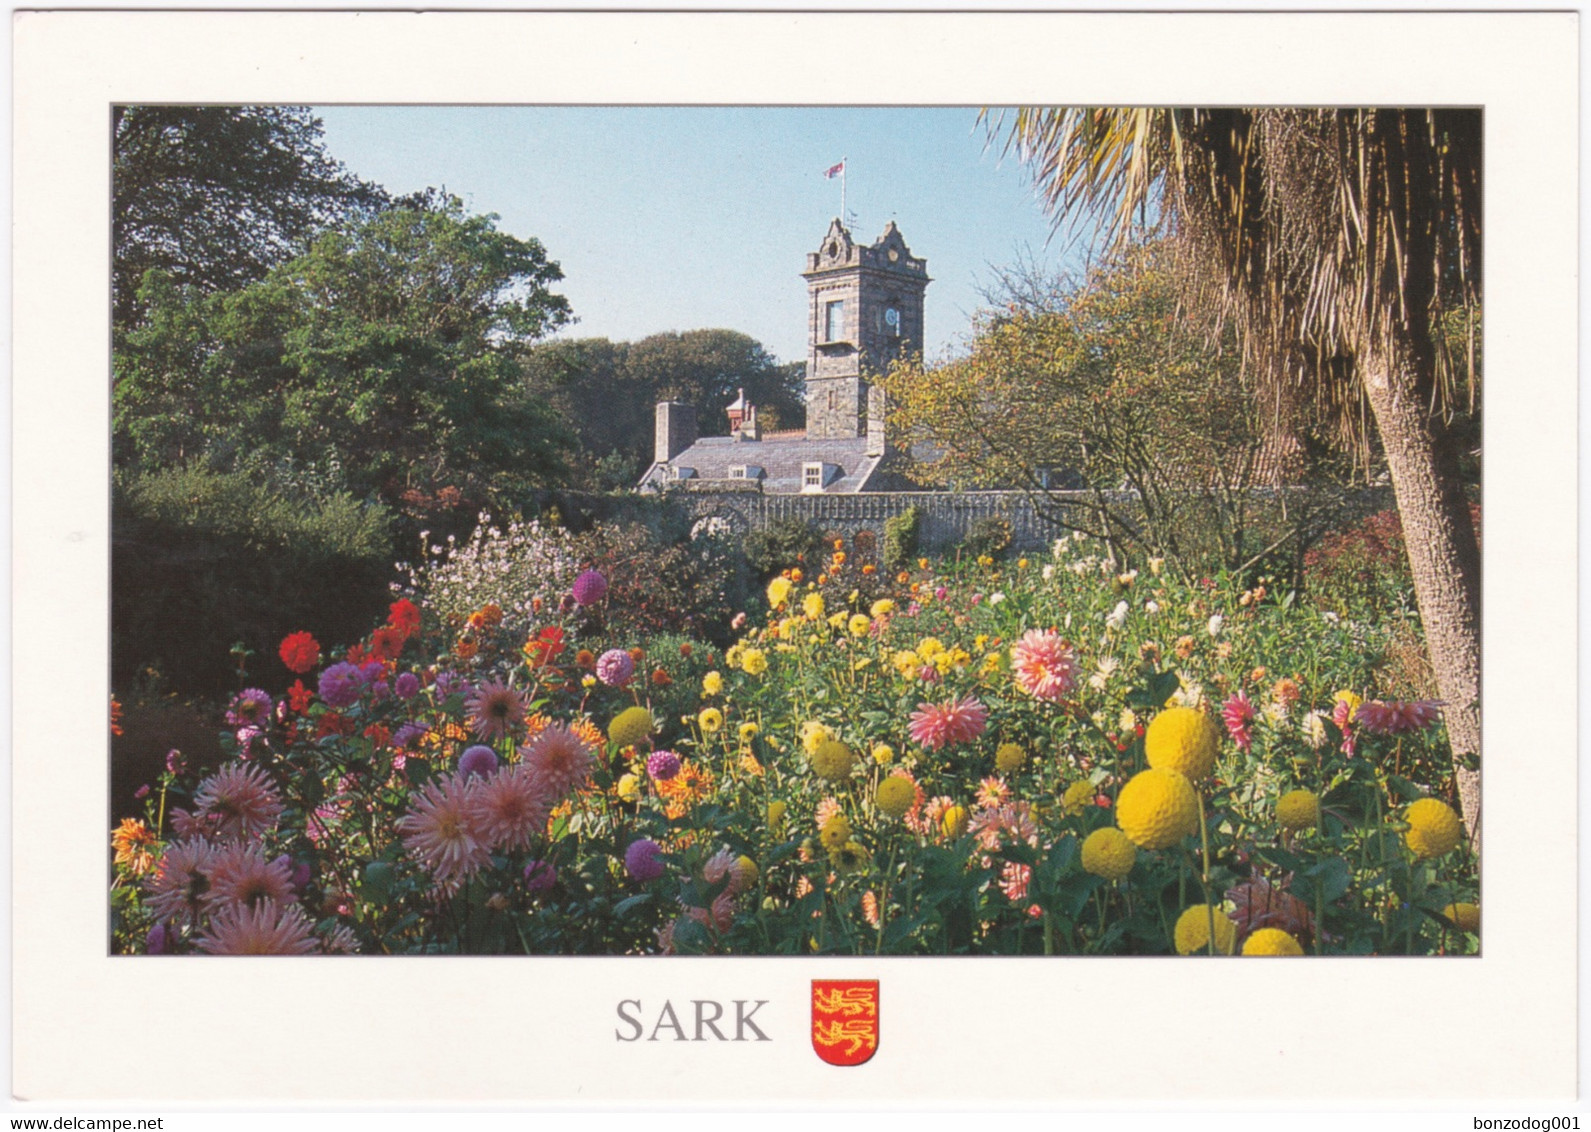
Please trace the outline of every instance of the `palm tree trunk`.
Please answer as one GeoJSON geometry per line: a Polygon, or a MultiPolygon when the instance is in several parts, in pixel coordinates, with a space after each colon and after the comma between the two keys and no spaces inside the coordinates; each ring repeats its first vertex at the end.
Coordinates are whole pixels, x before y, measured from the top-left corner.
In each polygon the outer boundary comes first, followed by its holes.
{"type": "Polygon", "coordinates": [[[1421,381],[1414,353],[1402,341],[1372,345],[1359,353],[1364,383],[1390,471],[1427,646],[1442,699],[1464,822],[1473,850],[1480,852],[1480,553],[1459,478],[1446,466],[1451,460],[1435,432],[1429,408],[1419,391],[1429,384],[1421,381]]]}

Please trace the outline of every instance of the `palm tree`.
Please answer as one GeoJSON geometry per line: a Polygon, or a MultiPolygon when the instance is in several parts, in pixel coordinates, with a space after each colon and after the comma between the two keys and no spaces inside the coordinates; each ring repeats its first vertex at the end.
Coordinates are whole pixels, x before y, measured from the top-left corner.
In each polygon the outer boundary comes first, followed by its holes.
{"type": "Polygon", "coordinates": [[[1436,329],[1439,317],[1457,308],[1470,315],[1480,304],[1481,116],[1477,110],[1028,108],[1008,114],[984,112],[984,122],[1029,164],[1056,223],[1087,218],[1117,244],[1149,226],[1164,226],[1188,248],[1204,298],[1214,299],[1240,330],[1261,394],[1283,420],[1306,399],[1327,410],[1347,440],[1363,448],[1372,422],[1392,480],[1431,661],[1443,700],[1460,799],[1472,843],[1479,848],[1480,664],[1480,556],[1458,467],[1461,444],[1454,411],[1464,390],[1475,397],[1473,368],[1453,365],[1436,329]]]}

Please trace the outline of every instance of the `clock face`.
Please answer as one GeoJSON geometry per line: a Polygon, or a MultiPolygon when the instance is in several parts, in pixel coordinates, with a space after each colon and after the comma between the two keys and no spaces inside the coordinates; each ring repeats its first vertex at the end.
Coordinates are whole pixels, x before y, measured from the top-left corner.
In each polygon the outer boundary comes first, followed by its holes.
{"type": "Polygon", "coordinates": [[[892,262],[898,261],[899,257],[899,253],[898,249],[891,248],[888,253],[888,259],[892,262]]]}
{"type": "Polygon", "coordinates": [[[886,309],[884,313],[884,320],[886,325],[893,329],[898,330],[900,323],[900,312],[895,308],[891,307],[886,309]]]}

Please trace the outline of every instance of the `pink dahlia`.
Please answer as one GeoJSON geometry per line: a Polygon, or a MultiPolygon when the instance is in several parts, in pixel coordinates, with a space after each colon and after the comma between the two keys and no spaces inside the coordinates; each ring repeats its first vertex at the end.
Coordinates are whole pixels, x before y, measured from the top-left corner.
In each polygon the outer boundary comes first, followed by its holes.
{"type": "Polygon", "coordinates": [[[595,763],[593,751],[584,739],[561,723],[551,723],[520,749],[522,763],[540,783],[549,804],[585,783],[595,763]]]}
{"type": "Polygon", "coordinates": [[[927,749],[934,750],[948,745],[971,742],[984,732],[987,721],[987,709],[974,697],[955,698],[941,705],[921,703],[909,719],[909,733],[913,741],[927,749]]]}
{"type": "Polygon", "coordinates": [[[176,841],[167,847],[153,873],[145,882],[146,895],[145,904],[160,920],[170,920],[178,923],[195,922],[206,904],[210,885],[209,875],[215,850],[203,839],[176,841]]]}
{"type": "Polygon", "coordinates": [[[229,906],[217,911],[206,930],[194,941],[199,950],[218,955],[299,955],[311,953],[317,949],[309,920],[297,904],[280,905],[268,900],[251,907],[229,906]]]}
{"type": "Polygon", "coordinates": [[[521,763],[505,769],[486,780],[475,793],[474,820],[480,832],[490,846],[501,849],[523,849],[546,830],[549,807],[543,783],[525,764],[521,763]]]}
{"type": "Polygon", "coordinates": [[[634,674],[634,660],[627,651],[620,649],[613,649],[605,652],[598,658],[596,665],[596,676],[606,685],[621,688],[628,685],[634,674]]]}
{"type": "Polygon", "coordinates": [[[217,850],[212,860],[209,876],[210,885],[206,903],[213,912],[226,907],[252,908],[265,900],[282,907],[291,904],[295,897],[291,865],[285,856],[268,862],[258,845],[231,843],[217,850]]]}
{"type": "Polygon", "coordinates": [[[1075,687],[1076,657],[1071,647],[1052,631],[1029,630],[1011,648],[1014,681],[1021,690],[1041,700],[1057,703],[1075,687]]]}
{"type": "Polygon", "coordinates": [[[525,705],[521,694],[501,681],[493,681],[478,688],[466,701],[471,727],[475,734],[488,742],[494,742],[508,736],[513,729],[523,724],[525,719],[525,705]]]}
{"type": "Polygon", "coordinates": [[[1228,699],[1223,706],[1221,715],[1229,734],[1240,749],[1246,753],[1252,748],[1252,733],[1249,725],[1256,717],[1255,710],[1246,693],[1240,690],[1228,699]]]}
{"type": "Polygon", "coordinates": [[[471,875],[489,861],[488,847],[475,819],[474,802],[479,780],[474,777],[454,774],[428,783],[423,790],[410,796],[408,811],[396,824],[405,847],[438,881],[447,884],[471,875]]]}
{"type": "Polygon", "coordinates": [[[1372,701],[1362,704],[1353,719],[1372,732],[1394,734],[1422,730],[1434,725],[1440,718],[1442,703],[1438,701],[1397,701],[1393,702],[1372,701]]]}
{"type": "Polygon", "coordinates": [[[233,763],[200,782],[193,799],[197,807],[196,818],[213,822],[216,835],[223,838],[245,840],[259,836],[274,826],[284,807],[280,794],[268,775],[257,766],[233,763]]]}

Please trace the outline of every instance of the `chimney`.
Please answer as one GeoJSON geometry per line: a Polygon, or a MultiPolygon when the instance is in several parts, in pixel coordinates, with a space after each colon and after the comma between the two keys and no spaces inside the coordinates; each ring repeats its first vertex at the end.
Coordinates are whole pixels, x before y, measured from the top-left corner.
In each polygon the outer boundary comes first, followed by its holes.
{"type": "Polygon", "coordinates": [[[866,391],[867,409],[866,444],[863,453],[869,457],[883,457],[886,449],[886,425],[887,403],[884,389],[877,385],[870,385],[866,391]]]}
{"type": "Polygon", "coordinates": [[[656,420],[654,462],[667,463],[691,446],[697,440],[697,420],[694,406],[680,402],[667,401],[658,403],[656,407],[656,420]]]}

